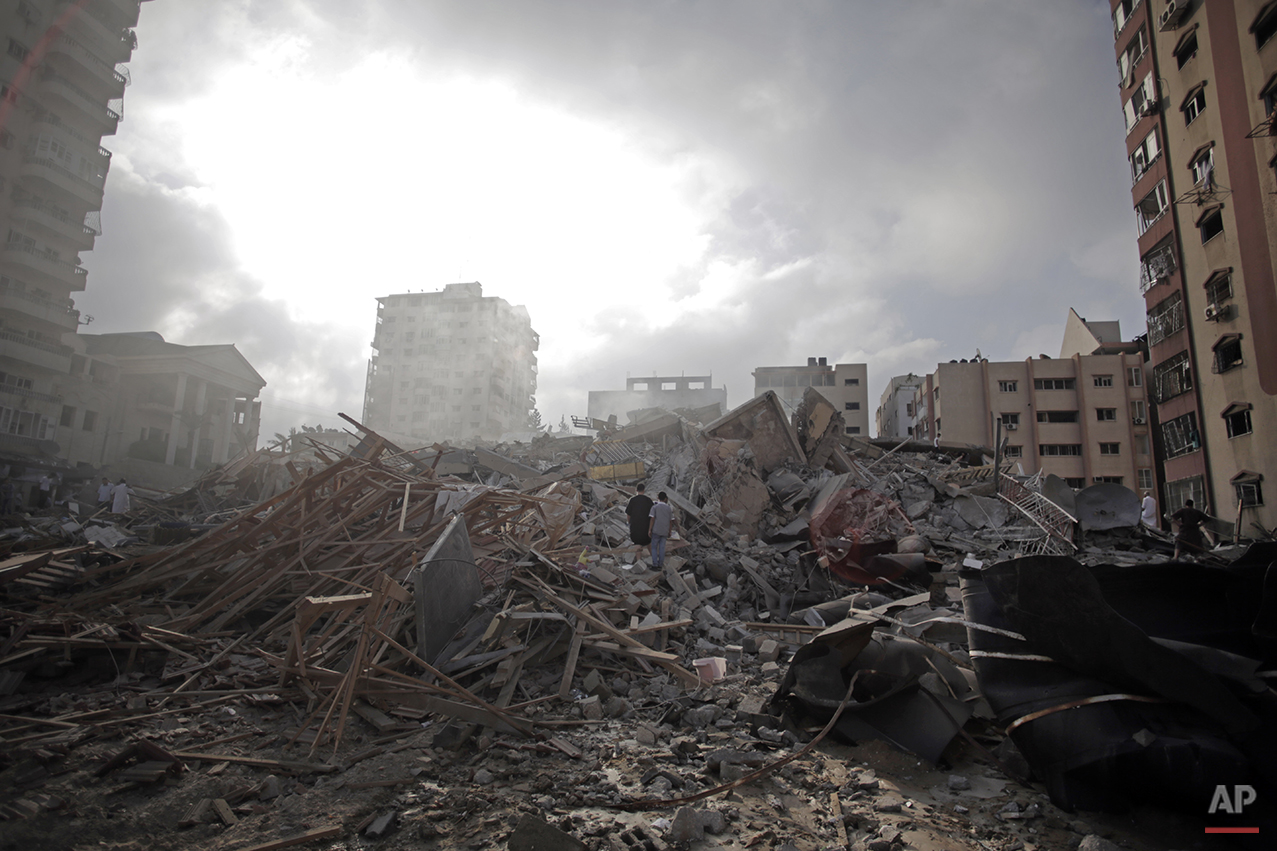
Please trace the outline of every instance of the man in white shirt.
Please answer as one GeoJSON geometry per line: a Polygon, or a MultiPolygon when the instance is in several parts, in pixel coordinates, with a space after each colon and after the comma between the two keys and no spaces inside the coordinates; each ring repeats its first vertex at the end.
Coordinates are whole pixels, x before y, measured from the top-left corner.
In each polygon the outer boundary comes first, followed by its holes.
{"type": "Polygon", "coordinates": [[[133,493],[127,485],[125,478],[121,478],[118,483],[112,490],[112,513],[117,514],[123,514],[128,512],[131,507],[130,495],[133,493]]]}
{"type": "Polygon", "coordinates": [[[673,515],[672,508],[668,502],[668,494],[662,490],[658,495],[658,502],[654,503],[649,513],[649,529],[651,560],[653,568],[663,567],[666,541],[677,522],[673,515]]]}
{"type": "Polygon", "coordinates": [[[97,491],[98,510],[109,508],[111,504],[113,487],[107,477],[103,477],[97,491]]]}
{"type": "Polygon", "coordinates": [[[1158,528],[1157,506],[1157,502],[1152,496],[1150,491],[1145,491],[1141,504],[1141,523],[1145,526],[1151,528],[1158,528]]]}

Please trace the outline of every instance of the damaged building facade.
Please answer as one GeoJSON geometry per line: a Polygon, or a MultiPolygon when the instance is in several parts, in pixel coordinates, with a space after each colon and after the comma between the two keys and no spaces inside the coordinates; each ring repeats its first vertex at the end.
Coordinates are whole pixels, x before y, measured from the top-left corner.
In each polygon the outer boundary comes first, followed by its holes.
{"type": "Polygon", "coordinates": [[[870,427],[867,379],[867,364],[843,364],[829,365],[825,357],[810,357],[805,366],[783,366],[757,367],[753,373],[755,381],[754,396],[758,397],[773,391],[786,410],[792,412],[798,408],[808,387],[813,387],[841,413],[844,421],[845,434],[855,436],[868,436],[870,427]]]}
{"type": "Polygon", "coordinates": [[[8,235],[0,260],[0,459],[23,468],[66,470],[68,439],[88,427],[81,417],[66,425],[63,404],[75,351],[68,343],[80,324],[91,320],[77,312],[71,294],[85,290],[88,275],[78,253],[92,249],[101,230],[100,213],[111,154],[100,142],[115,133],[122,116],[122,98],[130,77],[125,66],[138,42],[132,28],[139,19],[139,0],[95,0],[71,5],[53,0],[27,0],[5,5],[0,21],[9,48],[0,61],[4,97],[0,104],[0,145],[7,153],[0,160],[0,219],[8,235]]]}
{"type": "Polygon", "coordinates": [[[915,399],[918,390],[924,382],[924,377],[911,374],[903,376],[894,376],[883,391],[876,413],[876,436],[887,438],[894,437],[902,439],[914,436],[917,419],[915,399]]]}
{"type": "Polygon", "coordinates": [[[605,422],[615,417],[615,422],[623,425],[636,420],[636,414],[641,411],[656,408],[672,411],[683,409],[703,409],[718,405],[718,411],[713,417],[721,416],[726,410],[726,389],[712,387],[712,375],[627,377],[625,391],[590,391],[588,397],[588,417],[605,422]]]}
{"type": "Polygon", "coordinates": [[[379,297],[373,351],[368,368],[363,419],[371,427],[397,437],[424,440],[496,439],[509,432],[525,431],[536,400],[538,338],[525,305],[512,305],[501,297],[484,297],[480,282],[448,284],[441,292],[407,293],[379,297]]]}
{"type": "MultiPolygon", "coordinates": [[[[1156,479],[1146,388],[1144,357],[1137,343],[1105,342],[1075,313],[1071,312],[1059,358],[1041,357],[1012,362],[991,362],[986,359],[939,364],[925,379],[914,398],[918,415],[917,438],[937,443],[994,446],[1000,420],[1004,459],[1017,463],[1027,474],[1039,471],[1059,476],[1075,489],[1106,481],[1133,489],[1153,489],[1156,479]]],[[[1091,323],[1101,336],[1121,337],[1115,323],[1091,323]]]]}
{"type": "Polygon", "coordinates": [[[1162,504],[1173,509],[1189,497],[1226,522],[1257,523],[1270,529],[1277,525],[1277,504],[1264,494],[1277,470],[1277,371],[1277,279],[1274,275],[1277,177],[1273,172],[1277,115],[1277,5],[1259,0],[1198,4],[1112,0],[1114,32],[1141,261],[1140,289],[1146,306],[1152,383],[1150,391],[1166,470],[1162,504]]]}

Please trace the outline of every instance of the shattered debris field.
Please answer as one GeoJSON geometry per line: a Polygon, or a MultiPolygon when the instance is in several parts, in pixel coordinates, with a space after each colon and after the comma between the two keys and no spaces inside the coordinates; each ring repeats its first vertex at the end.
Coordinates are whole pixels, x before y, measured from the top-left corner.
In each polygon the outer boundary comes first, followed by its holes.
{"type": "Polygon", "coordinates": [[[439,446],[407,452],[355,423],[361,443],[347,455],[317,447],[304,458],[255,452],[121,518],[50,512],[6,519],[0,555],[0,849],[600,849],[630,851],[669,849],[1204,849],[1271,846],[1277,717],[1273,650],[1277,645],[1277,542],[1236,539],[1188,563],[1172,562],[1170,537],[1138,526],[1138,497],[1115,484],[1066,494],[1056,481],[1024,476],[983,449],[845,439],[840,415],[813,393],[792,420],[769,393],[710,423],[663,411],[614,433],[467,449],[439,446]],[[627,507],[641,481],[650,497],[666,492],[678,521],[661,565],[632,540],[627,507]]]}

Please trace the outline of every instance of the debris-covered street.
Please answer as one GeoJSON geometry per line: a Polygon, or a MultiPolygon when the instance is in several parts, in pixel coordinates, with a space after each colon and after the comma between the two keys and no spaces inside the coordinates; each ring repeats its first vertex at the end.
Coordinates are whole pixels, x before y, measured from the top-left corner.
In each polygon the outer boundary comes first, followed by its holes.
{"type": "Polygon", "coordinates": [[[1204,827],[1255,823],[1270,830],[1273,750],[1274,542],[1241,540],[1188,563],[1170,563],[1171,539],[1138,525],[1138,496],[1114,484],[1065,495],[1054,481],[1019,476],[986,448],[847,439],[838,413],[813,390],[792,421],[770,392],[709,423],[691,411],[657,412],[626,428],[520,444],[404,450],[351,420],[357,447],[249,453],[176,493],[141,495],[130,515],[73,515],[66,507],[7,518],[0,569],[0,849],[617,849],[1103,849],[1228,848],[1255,836],[1206,836],[1204,827]],[[668,496],[678,520],[662,566],[631,540],[626,508],[638,484],[668,496]],[[1261,790],[1243,819],[1211,801],[1220,785],[1261,790]]]}

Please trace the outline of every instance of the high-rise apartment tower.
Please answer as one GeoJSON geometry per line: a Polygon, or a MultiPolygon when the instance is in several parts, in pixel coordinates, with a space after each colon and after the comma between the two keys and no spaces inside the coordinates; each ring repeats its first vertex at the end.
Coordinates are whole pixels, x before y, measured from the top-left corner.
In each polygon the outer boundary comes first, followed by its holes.
{"type": "Polygon", "coordinates": [[[1271,530],[1277,523],[1277,291],[1274,270],[1277,240],[1277,2],[1250,0],[1114,0],[1111,4],[1142,270],[1140,285],[1146,304],[1155,438],[1164,473],[1163,508],[1173,510],[1190,497],[1216,516],[1253,534],[1252,522],[1271,530]]]}

